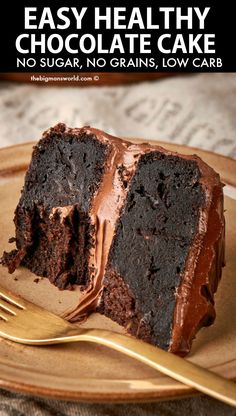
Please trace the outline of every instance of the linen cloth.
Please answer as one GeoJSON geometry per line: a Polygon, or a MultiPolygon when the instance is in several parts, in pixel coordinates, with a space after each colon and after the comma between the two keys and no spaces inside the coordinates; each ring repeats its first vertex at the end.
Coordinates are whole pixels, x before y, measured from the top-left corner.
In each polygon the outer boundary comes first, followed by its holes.
{"type": "MultiPolygon", "coordinates": [[[[183,75],[161,80],[125,86],[101,87],[66,87],[10,83],[4,82],[0,83],[0,147],[27,141],[37,140],[44,130],[60,121],[72,126],[90,125],[119,136],[139,137],[150,140],[155,139],[178,143],[213,151],[236,158],[236,74],[200,74],[196,75],[183,75]]],[[[0,390],[0,416],[75,416],[111,416],[153,416],[236,416],[236,409],[205,396],[166,402],[142,404],[102,404],[66,402],[46,399],[0,390]]]]}

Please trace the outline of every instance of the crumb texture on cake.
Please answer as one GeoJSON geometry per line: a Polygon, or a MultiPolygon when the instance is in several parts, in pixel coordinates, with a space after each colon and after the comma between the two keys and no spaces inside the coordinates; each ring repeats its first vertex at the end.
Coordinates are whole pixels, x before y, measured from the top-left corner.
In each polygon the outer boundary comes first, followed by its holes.
{"type": "Polygon", "coordinates": [[[31,162],[25,178],[25,182],[19,203],[15,211],[16,239],[17,252],[5,256],[5,260],[8,264],[11,272],[20,264],[24,265],[37,275],[48,277],[53,283],[61,289],[69,287],[73,284],[85,284],[88,279],[88,254],[91,244],[91,224],[87,213],[93,196],[100,184],[104,169],[104,163],[110,151],[110,145],[97,140],[96,136],[82,129],[77,131],[66,129],[65,125],[60,124],[53,128],[48,130],[34,149],[31,162]]]}
{"type": "MultiPolygon", "coordinates": [[[[113,318],[123,325],[129,327],[130,332],[137,336],[144,331],[152,342],[168,350],[171,337],[176,288],[180,285],[181,279],[189,249],[194,237],[198,223],[200,206],[204,203],[204,195],[199,181],[200,173],[196,162],[187,160],[157,152],[152,152],[142,156],[137,167],[136,173],[132,181],[127,199],[117,226],[116,233],[110,253],[107,273],[105,277],[103,294],[106,298],[103,308],[105,314],[112,289],[114,276],[122,276],[132,299],[132,308],[129,307],[129,314],[125,309],[117,314],[114,308],[113,318]]],[[[123,297],[121,293],[116,298],[123,297]]]]}

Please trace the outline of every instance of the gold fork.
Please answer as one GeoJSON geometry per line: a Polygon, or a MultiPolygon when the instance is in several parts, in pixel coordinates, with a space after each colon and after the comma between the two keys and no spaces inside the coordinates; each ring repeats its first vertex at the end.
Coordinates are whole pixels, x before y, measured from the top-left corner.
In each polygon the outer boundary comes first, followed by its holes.
{"type": "Polygon", "coordinates": [[[212,372],[175,355],[134,338],[110,331],[99,329],[85,329],[76,327],[59,317],[23,299],[16,296],[0,287],[0,336],[15,342],[30,345],[44,345],[83,341],[98,343],[123,353],[142,362],[159,371],[175,379],[200,391],[227,403],[236,407],[236,383],[226,379],[212,372]]]}

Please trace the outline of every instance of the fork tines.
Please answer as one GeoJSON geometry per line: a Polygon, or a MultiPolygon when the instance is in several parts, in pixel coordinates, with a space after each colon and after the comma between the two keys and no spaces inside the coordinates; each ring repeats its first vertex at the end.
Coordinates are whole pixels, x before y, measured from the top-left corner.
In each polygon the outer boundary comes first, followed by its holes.
{"type": "Polygon", "coordinates": [[[2,288],[0,288],[0,318],[6,321],[12,316],[15,316],[17,313],[17,311],[25,309],[25,308],[18,299],[17,297],[9,293],[9,292],[2,288]]]}

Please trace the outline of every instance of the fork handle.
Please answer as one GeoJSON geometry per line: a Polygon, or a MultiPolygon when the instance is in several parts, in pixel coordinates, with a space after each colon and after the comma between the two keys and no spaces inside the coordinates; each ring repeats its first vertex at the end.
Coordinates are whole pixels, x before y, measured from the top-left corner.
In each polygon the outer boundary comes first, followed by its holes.
{"type": "Polygon", "coordinates": [[[86,341],[101,344],[112,349],[116,350],[142,362],[159,371],[210,396],[236,407],[236,383],[225,378],[186,360],[173,354],[131,337],[113,332],[99,329],[83,329],[81,334],[73,335],[60,338],[60,342],[67,342],[86,341]]]}

